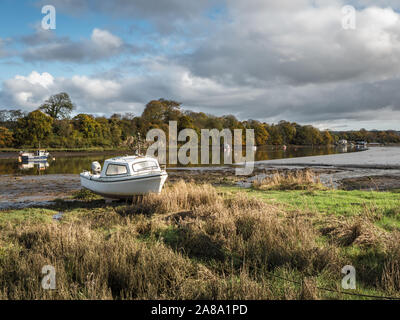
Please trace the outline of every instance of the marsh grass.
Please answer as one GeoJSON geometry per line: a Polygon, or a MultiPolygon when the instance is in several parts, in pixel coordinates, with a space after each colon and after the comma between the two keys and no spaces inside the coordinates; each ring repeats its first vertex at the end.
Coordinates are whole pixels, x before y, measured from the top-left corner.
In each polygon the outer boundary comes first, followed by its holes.
{"type": "MultiPolygon", "coordinates": [[[[180,181],[166,187],[160,195],[150,195],[137,198],[130,204],[106,205],[100,206],[96,200],[90,208],[90,202],[76,202],[60,221],[38,219],[36,215],[20,220],[8,220],[4,217],[11,212],[0,212],[2,219],[0,238],[0,299],[297,299],[350,298],[342,294],[320,291],[319,286],[337,289],[342,277],[340,270],[346,263],[356,266],[359,292],[378,294],[400,295],[400,249],[398,231],[389,232],[376,225],[385,215],[378,208],[352,217],[324,217],[315,212],[291,211],[241,192],[228,194],[208,185],[198,185],[180,181]],[[41,270],[44,265],[55,266],[57,274],[57,289],[52,292],[41,289],[41,270]],[[281,280],[282,277],[296,282],[281,280]]],[[[58,209],[54,208],[45,213],[49,216],[58,209]]],[[[386,214],[397,217],[397,210],[386,214]]],[[[21,216],[22,211],[12,213],[21,216]]]]}
{"type": "Polygon", "coordinates": [[[253,187],[258,190],[310,190],[308,191],[317,190],[323,190],[327,189],[321,182],[319,176],[309,169],[305,169],[303,170],[299,170],[283,172],[277,172],[273,174],[262,179],[258,179],[253,182],[253,187]]]}
{"type": "Polygon", "coordinates": [[[72,198],[76,200],[84,200],[89,201],[97,199],[101,199],[103,198],[99,196],[87,189],[83,188],[80,189],[73,194],[72,198]]]}

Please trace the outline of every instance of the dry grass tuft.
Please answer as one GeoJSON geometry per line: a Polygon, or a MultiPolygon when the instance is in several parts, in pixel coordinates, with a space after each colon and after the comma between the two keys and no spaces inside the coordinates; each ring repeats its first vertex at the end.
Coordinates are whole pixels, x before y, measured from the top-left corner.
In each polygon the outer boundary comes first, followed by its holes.
{"type": "Polygon", "coordinates": [[[398,231],[393,233],[392,233],[390,238],[387,242],[386,258],[384,262],[381,280],[381,285],[383,289],[391,294],[397,294],[400,290],[400,232],[398,231]]]}
{"type": "Polygon", "coordinates": [[[340,246],[346,246],[357,245],[367,247],[375,247],[384,246],[387,236],[385,232],[377,227],[366,217],[359,217],[348,219],[340,219],[335,217],[329,219],[325,222],[325,226],[321,229],[321,233],[329,238],[331,242],[340,246]]]}
{"type": "Polygon", "coordinates": [[[199,277],[198,268],[188,259],[157,242],[150,246],[136,240],[134,232],[127,232],[128,229],[112,234],[106,241],[102,234],[90,229],[89,225],[75,224],[54,224],[46,226],[35,225],[22,227],[19,231],[12,231],[8,234],[19,245],[19,249],[8,253],[0,262],[0,288],[4,289],[3,298],[14,299],[107,299],[118,298],[141,299],[158,299],[171,298],[175,299],[192,298],[193,290],[187,287],[186,279],[199,277]],[[40,289],[41,268],[45,265],[53,265],[57,271],[57,289],[54,293],[40,289]]]}
{"type": "Polygon", "coordinates": [[[261,180],[256,180],[252,183],[254,188],[260,190],[323,190],[327,189],[321,182],[319,176],[315,174],[312,170],[308,169],[303,169],[305,170],[300,170],[284,172],[277,172],[268,177],[261,180]]]}
{"type": "Polygon", "coordinates": [[[151,194],[135,198],[125,214],[135,214],[139,213],[144,214],[162,213],[175,212],[181,210],[190,210],[201,205],[215,205],[218,201],[222,201],[222,199],[217,193],[216,189],[207,184],[202,185],[190,184],[182,180],[172,185],[166,186],[161,194],[151,194]]]}
{"type": "Polygon", "coordinates": [[[318,300],[319,298],[319,294],[316,283],[315,279],[309,278],[304,278],[302,284],[301,299],[304,300],[318,300]]]}

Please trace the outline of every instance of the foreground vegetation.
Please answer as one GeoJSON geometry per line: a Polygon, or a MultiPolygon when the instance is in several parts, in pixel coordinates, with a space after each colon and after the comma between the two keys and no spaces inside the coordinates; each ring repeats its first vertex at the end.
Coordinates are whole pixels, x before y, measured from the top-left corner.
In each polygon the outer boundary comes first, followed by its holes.
{"type": "Polygon", "coordinates": [[[139,198],[132,203],[118,203],[108,204],[86,191],[79,192],[72,202],[58,201],[49,209],[35,208],[0,212],[0,299],[368,299],[364,297],[346,295],[344,292],[400,297],[400,228],[399,193],[385,192],[338,191],[314,188],[282,190],[275,184],[273,188],[254,188],[244,191],[235,187],[192,184],[180,181],[166,187],[161,195],[151,195],[139,198]],[[341,267],[351,264],[357,270],[357,290],[343,290],[341,286],[341,267]],[[57,289],[52,292],[41,289],[42,269],[46,264],[56,267],[57,289]],[[53,215],[63,212],[61,220],[54,220],[53,215]]]}
{"type": "Polygon", "coordinates": [[[400,133],[395,131],[367,131],[363,129],[352,132],[337,132],[321,131],[309,125],[303,126],[293,122],[281,121],[277,124],[269,124],[255,120],[238,121],[234,115],[215,116],[201,112],[194,112],[181,109],[181,104],[175,101],[162,99],[150,101],[141,115],[125,114],[115,114],[108,118],[81,113],[71,118],[70,114],[76,107],[65,92],[51,97],[34,111],[27,113],[17,110],[0,110],[0,148],[35,148],[39,146],[50,148],[90,148],[94,147],[107,148],[117,148],[126,145],[135,140],[143,139],[150,129],[158,128],[168,132],[169,121],[176,121],[178,125],[178,130],[187,129],[194,129],[200,137],[201,129],[254,129],[256,145],[280,145],[284,144],[301,145],[331,145],[340,139],[357,140],[365,140],[369,142],[390,143],[400,143],[400,133]]]}

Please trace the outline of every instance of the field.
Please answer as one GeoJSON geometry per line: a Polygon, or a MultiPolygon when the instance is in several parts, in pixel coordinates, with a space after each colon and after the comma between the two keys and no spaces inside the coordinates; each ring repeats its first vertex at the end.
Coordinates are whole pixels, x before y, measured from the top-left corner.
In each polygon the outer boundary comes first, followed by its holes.
{"type": "Polygon", "coordinates": [[[324,188],[316,183],[300,183],[301,188],[289,187],[285,184],[259,184],[250,189],[242,189],[232,186],[217,186],[179,181],[167,186],[160,195],[151,195],[139,198],[131,203],[122,202],[107,204],[96,196],[84,191],[78,192],[71,201],[60,200],[50,207],[0,211],[0,299],[370,299],[353,294],[400,297],[400,201],[398,192],[343,191],[324,188]],[[345,290],[341,288],[342,269],[347,264],[356,268],[357,290],[345,290]],[[56,290],[41,289],[42,269],[47,264],[56,268],[56,290]],[[52,217],[60,213],[62,218],[57,220],[52,217]]]}

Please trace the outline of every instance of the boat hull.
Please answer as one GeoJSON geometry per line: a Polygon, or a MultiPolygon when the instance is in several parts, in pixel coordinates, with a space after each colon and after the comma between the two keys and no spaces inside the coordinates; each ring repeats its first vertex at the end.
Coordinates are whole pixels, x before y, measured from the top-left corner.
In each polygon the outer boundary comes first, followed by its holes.
{"type": "Polygon", "coordinates": [[[116,199],[129,198],[136,195],[142,195],[150,193],[160,193],[165,182],[168,176],[166,172],[162,173],[138,177],[127,177],[122,179],[114,180],[94,179],[90,174],[80,174],[81,186],[95,193],[107,198],[114,198],[116,199]]]}
{"type": "Polygon", "coordinates": [[[32,156],[34,157],[28,156],[21,156],[22,161],[25,162],[42,162],[47,161],[48,157],[49,156],[32,156]]]}

